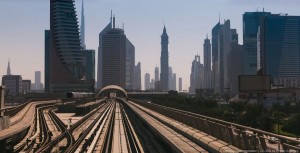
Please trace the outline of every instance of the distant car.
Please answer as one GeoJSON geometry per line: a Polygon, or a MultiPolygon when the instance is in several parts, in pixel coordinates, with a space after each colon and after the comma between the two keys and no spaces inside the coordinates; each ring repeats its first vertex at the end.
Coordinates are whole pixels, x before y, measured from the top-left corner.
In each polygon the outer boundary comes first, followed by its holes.
{"type": "Polygon", "coordinates": [[[272,144],[276,144],[278,142],[278,138],[274,137],[270,137],[268,141],[268,142],[272,144]]]}

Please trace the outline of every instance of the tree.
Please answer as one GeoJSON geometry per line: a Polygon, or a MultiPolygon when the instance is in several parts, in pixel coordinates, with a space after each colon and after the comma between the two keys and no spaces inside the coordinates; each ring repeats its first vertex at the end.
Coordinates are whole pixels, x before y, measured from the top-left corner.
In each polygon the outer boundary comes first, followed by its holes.
{"type": "Polygon", "coordinates": [[[285,122],[282,128],[282,130],[296,135],[300,135],[300,114],[296,114],[296,115],[287,120],[286,124],[285,122]]]}

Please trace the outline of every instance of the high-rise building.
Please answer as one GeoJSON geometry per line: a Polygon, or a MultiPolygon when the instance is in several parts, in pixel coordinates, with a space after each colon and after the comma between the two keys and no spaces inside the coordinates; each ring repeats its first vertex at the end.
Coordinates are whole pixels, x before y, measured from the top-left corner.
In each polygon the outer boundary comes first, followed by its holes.
{"type": "Polygon", "coordinates": [[[256,75],[257,69],[257,38],[258,28],[260,25],[260,18],[272,14],[269,12],[245,12],[243,15],[243,44],[244,48],[243,53],[243,74],[246,75],[256,75]]]}
{"type": "Polygon", "coordinates": [[[206,89],[210,89],[212,88],[211,83],[212,82],[211,75],[211,46],[210,41],[207,35],[207,37],[204,41],[203,47],[204,49],[204,88],[206,89]]]}
{"type": "Polygon", "coordinates": [[[172,90],[177,91],[176,86],[176,73],[173,73],[172,78],[172,90]]]}
{"type": "Polygon", "coordinates": [[[34,90],[42,90],[43,88],[41,82],[41,71],[35,71],[35,86],[34,90]]]}
{"type": "Polygon", "coordinates": [[[179,92],[183,91],[182,90],[182,78],[180,76],[179,80],[178,85],[179,83],[179,92]]]}
{"type": "Polygon", "coordinates": [[[155,82],[158,82],[159,80],[159,69],[156,65],[155,70],[155,82]]]}
{"type": "Polygon", "coordinates": [[[8,95],[13,96],[17,96],[21,94],[22,94],[22,79],[21,75],[4,75],[2,78],[2,85],[5,85],[5,87],[8,91],[8,95]]]}
{"type": "Polygon", "coordinates": [[[212,86],[213,88],[215,93],[217,93],[218,90],[216,89],[219,89],[219,84],[218,75],[217,71],[218,73],[218,47],[219,47],[218,43],[218,39],[220,27],[220,22],[219,22],[213,27],[212,32],[212,86]]]}
{"type": "Polygon", "coordinates": [[[238,35],[236,31],[236,29],[231,29],[232,40],[231,41],[231,48],[229,58],[229,86],[230,92],[233,96],[234,95],[238,94],[238,76],[241,75],[242,75],[243,71],[243,65],[242,67],[243,61],[243,45],[239,45],[238,42],[238,35]]]}
{"type": "Polygon", "coordinates": [[[224,92],[224,88],[227,87],[228,87],[229,82],[228,78],[229,72],[228,74],[229,64],[229,57],[230,51],[231,37],[230,20],[227,20],[223,23],[225,24],[221,24],[219,29],[218,36],[218,52],[217,69],[215,87],[215,93],[218,93],[222,95],[224,92]]]}
{"type": "Polygon", "coordinates": [[[84,49],[86,50],[82,50],[84,51],[85,59],[85,68],[86,80],[89,81],[94,84],[95,80],[95,50],[89,49],[84,49]]]}
{"type": "Polygon", "coordinates": [[[168,88],[169,90],[173,90],[173,84],[172,86],[173,80],[173,74],[172,67],[169,67],[169,71],[168,76],[169,74],[168,79],[169,84],[168,82],[169,87],[168,88]]]}
{"type": "Polygon", "coordinates": [[[151,88],[150,85],[151,81],[150,83],[150,74],[149,73],[145,73],[145,83],[144,81],[145,85],[145,90],[149,90],[151,88]]]}
{"type": "Polygon", "coordinates": [[[31,80],[22,80],[22,93],[25,94],[31,91],[31,80]]]}
{"type": "Polygon", "coordinates": [[[150,89],[153,90],[155,89],[155,80],[153,79],[151,79],[150,85],[150,89]]]}
{"type": "Polygon", "coordinates": [[[135,72],[134,81],[134,90],[139,91],[141,90],[141,64],[139,61],[138,63],[135,67],[134,74],[135,72]]]}
{"type": "Polygon", "coordinates": [[[195,93],[196,91],[196,89],[198,89],[202,88],[203,80],[203,74],[204,68],[203,64],[201,64],[200,60],[200,56],[198,55],[196,55],[195,58],[192,63],[190,78],[190,83],[189,92],[191,93],[195,93]]]}
{"type": "Polygon", "coordinates": [[[117,85],[123,88],[126,88],[126,41],[127,39],[123,29],[115,28],[115,21],[113,21],[113,27],[112,29],[107,31],[103,36],[102,57],[102,84],[103,86],[112,85],[117,85]]]}
{"type": "Polygon", "coordinates": [[[51,37],[50,70],[50,92],[55,93],[61,93],[71,91],[84,91],[88,92],[93,90],[93,84],[88,84],[84,78],[84,54],[81,49],[80,42],[78,24],[74,5],[74,1],[70,0],[50,0],[50,25],[51,37]]]}
{"type": "Polygon", "coordinates": [[[51,60],[50,61],[51,51],[51,34],[50,30],[45,30],[45,38],[44,42],[45,60],[44,76],[45,90],[46,93],[49,93],[50,91],[50,66],[51,68],[50,64],[51,60]]]}
{"type": "Polygon", "coordinates": [[[167,34],[165,26],[164,25],[163,33],[161,37],[161,59],[160,57],[161,66],[160,83],[161,91],[168,91],[169,89],[169,67],[168,60],[169,62],[168,55],[168,42],[169,44],[168,38],[169,38],[167,34]]]}
{"type": "Polygon", "coordinates": [[[103,44],[103,37],[107,32],[108,31],[112,29],[112,11],[111,13],[110,22],[108,24],[99,34],[99,39],[98,54],[98,58],[97,75],[97,88],[103,88],[102,81],[102,72],[103,74],[102,65],[103,57],[102,57],[103,52],[102,48],[103,44]]]}
{"type": "Polygon", "coordinates": [[[278,14],[266,15],[268,16],[261,17],[260,28],[258,36],[258,45],[258,69],[262,68],[264,75],[271,75],[274,84],[278,84],[283,85],[286,87],[300,87],[300,16],[291,16],[278,14]]]}
{"type": "Polygon", "coordinates": [[[128,39],[127,37],[126,42],[126,89],[133,90],[134,88],[134,75],[135,59],[135,47],[128,39]]]}
{"type": "Polygon", "coordinates": [[[7,75],[3,75],[2,80],[2,85],[5,85],[5,87],[8,91],[8,95],[13,96],[19,96],[17,95],[22,94],[22,79],[21,75],[13,75],[11,74],[10,63],[10,59],[8,62],[7,71],[7,75]]]}
{"type": "Polygon", "coordinates": [[[83,0],[82,1],[82,5],[81,14],[81,18],[80,33],[80,42],[82,49],[86,49],[85,40],[85,23],[84,8],[84,4],[83,0]]]}

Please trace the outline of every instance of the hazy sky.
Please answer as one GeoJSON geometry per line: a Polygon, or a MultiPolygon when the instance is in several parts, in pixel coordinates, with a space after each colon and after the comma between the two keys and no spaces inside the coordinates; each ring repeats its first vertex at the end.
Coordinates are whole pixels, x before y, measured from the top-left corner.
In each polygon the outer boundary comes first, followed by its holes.
{"type": "MultiPolygon", "coordinates": [[[[160,67],[160,38],[163,28],[163,22],[165,23],[169,37],[169,64],[177,75],[177,79],[183,77],[183,89],[188,89],[192,61],[197,53],[201,56],[201,63],[203,63],[203,42],[207,35],[211,38],[211,29],[218,21],[220,12],[221,24],[226,19],[230,19],[231,23],[231,28],[236,28],[239,35],[239,42],[242,43],[242,14],[245,12],[262,11],[263,6],[266,11],[274,13],[287,13],[290,15],[300,15],[300,0],[148,0],[85,0],[86,36],[86,44],[88,49],[95,49],[97,52],[98,44],[98,33],[108,24],[110,16],[110,9],[115,14],[117,26],[122,27],[123,22],[125,25],[125,33],[131,42],[135,45],[136,51],[136,64],[139,60],[142,64],[142,86],[144,86],[144,75],[147,71],[154,78],[154,68],[156,65],[160,67]]],[[[10,57],[12,74],[18,74],[23,76],[23,79],[31,79],[34,83],[34,71],[38,70],[42,72],[42,83],[44,76],[44,30],[49,28],[49,6],[50,0],[0,0],[0,75],[6,74],[7,62],[10,57]]],[[[76,10],[80,22],[81,0],[76,0],[76,10]]]]}

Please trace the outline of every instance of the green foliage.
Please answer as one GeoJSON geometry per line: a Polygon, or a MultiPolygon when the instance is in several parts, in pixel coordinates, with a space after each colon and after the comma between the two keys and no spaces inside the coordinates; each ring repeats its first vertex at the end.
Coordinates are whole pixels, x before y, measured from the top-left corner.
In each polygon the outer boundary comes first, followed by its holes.
{"type": "Polygon", "coordinates": [[[287,131],[288,132],[296,135],[300,135],[300,114],[296,114],[296,115],[288,119],[287,122],[284,123],[282,129],[283,131],[287,131]]]}

